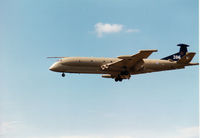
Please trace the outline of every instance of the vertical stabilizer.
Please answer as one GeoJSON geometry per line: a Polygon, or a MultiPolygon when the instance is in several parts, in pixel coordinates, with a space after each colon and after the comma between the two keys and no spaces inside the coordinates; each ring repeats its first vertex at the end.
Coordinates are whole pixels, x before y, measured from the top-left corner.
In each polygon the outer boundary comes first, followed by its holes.
{"type": "Polygon", "coordinates": [[[186,56],[187,50],[188,52],[187,47],[189,47],[189,45],[185,44],[179,44],[176,46],[180,46],[180,48],[179,52],[169,56],[163,58],[160,60],[170,60],[177,61],[181,59],[185,54],[186,56]]]}

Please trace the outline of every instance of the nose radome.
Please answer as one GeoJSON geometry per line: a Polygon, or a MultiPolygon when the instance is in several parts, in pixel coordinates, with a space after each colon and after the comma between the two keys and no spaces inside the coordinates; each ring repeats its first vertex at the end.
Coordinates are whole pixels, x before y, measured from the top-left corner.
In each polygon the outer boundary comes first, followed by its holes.
{"type": "Polygon", "coordinates": [[[49,70],[54,71],[54,66],[52,64],[49,68],[49,70]]]}
{"type": "Polygon", "coordinates": [[[53,71],[57,71],[57,67],[58,67],[57,63],[55,63],[49,67],[49,70],[53,71]]]}
{"type": "Polygon", "coordinates": [[[49,67],[49,70],[53,71],[53,67],[54,69],[53,65],[49,67]]]}

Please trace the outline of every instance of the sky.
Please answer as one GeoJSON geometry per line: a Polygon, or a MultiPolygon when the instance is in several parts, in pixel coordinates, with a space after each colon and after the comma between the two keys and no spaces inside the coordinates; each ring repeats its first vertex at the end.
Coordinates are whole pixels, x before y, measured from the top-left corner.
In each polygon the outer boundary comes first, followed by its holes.
{"type": "Polygon", "coordinates": [[[79,74],[66,74],[65,78],[61,77],[61,74],[49,71],[48,68],[58,59],[48,59],[45,57],[54,56],[70,56],[99,57],[116,57],[122,55],[131,55],[135,54],[142,49],[158,49],[158,52],[152,54],[149,58],[155,59],[159,59],[179,51],[178,43],[185,43],[190,45],[188,50],[197,53],[192,62],[198,62],[198,0],[191,0],[107,0],[96,1],[92,0],[7,0],[0,0],[0,107],[0,137],[3,138],[147,138],[197,138],[199,109],[198,100],[198,85],[199,81],[198,66],[185,67],[185,69],[132,76],[130,80],[125,80],[119,83],[111,79],[101,78],[101,75],[79,74]]]}

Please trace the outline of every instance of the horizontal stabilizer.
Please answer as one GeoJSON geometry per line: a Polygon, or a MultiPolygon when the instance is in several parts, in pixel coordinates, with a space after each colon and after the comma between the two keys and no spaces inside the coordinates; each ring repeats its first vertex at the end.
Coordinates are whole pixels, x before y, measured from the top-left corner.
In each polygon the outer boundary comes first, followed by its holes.
{"type": "Polygon", "coordinates": [[[200,64],[198,63],[188,63],[187,65],[189,66],[198,65],[200,64]]]}
{"type": "Polygon", "coordinates": [[[196,53],[192,52],[188,53],[185,54],[187,55],[184,55],[181,59],[176,62],[179,64],[187,64],[192,60],[196,53]]]}

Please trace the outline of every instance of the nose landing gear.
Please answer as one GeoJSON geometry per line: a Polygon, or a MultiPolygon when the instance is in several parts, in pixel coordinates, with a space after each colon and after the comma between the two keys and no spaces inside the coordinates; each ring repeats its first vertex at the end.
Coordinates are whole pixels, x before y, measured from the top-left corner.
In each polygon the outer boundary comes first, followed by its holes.
{"type": "Polygon", "coordinates": [[[65,73],[62,73],[62,77],[65,77],[65,73]]]}

